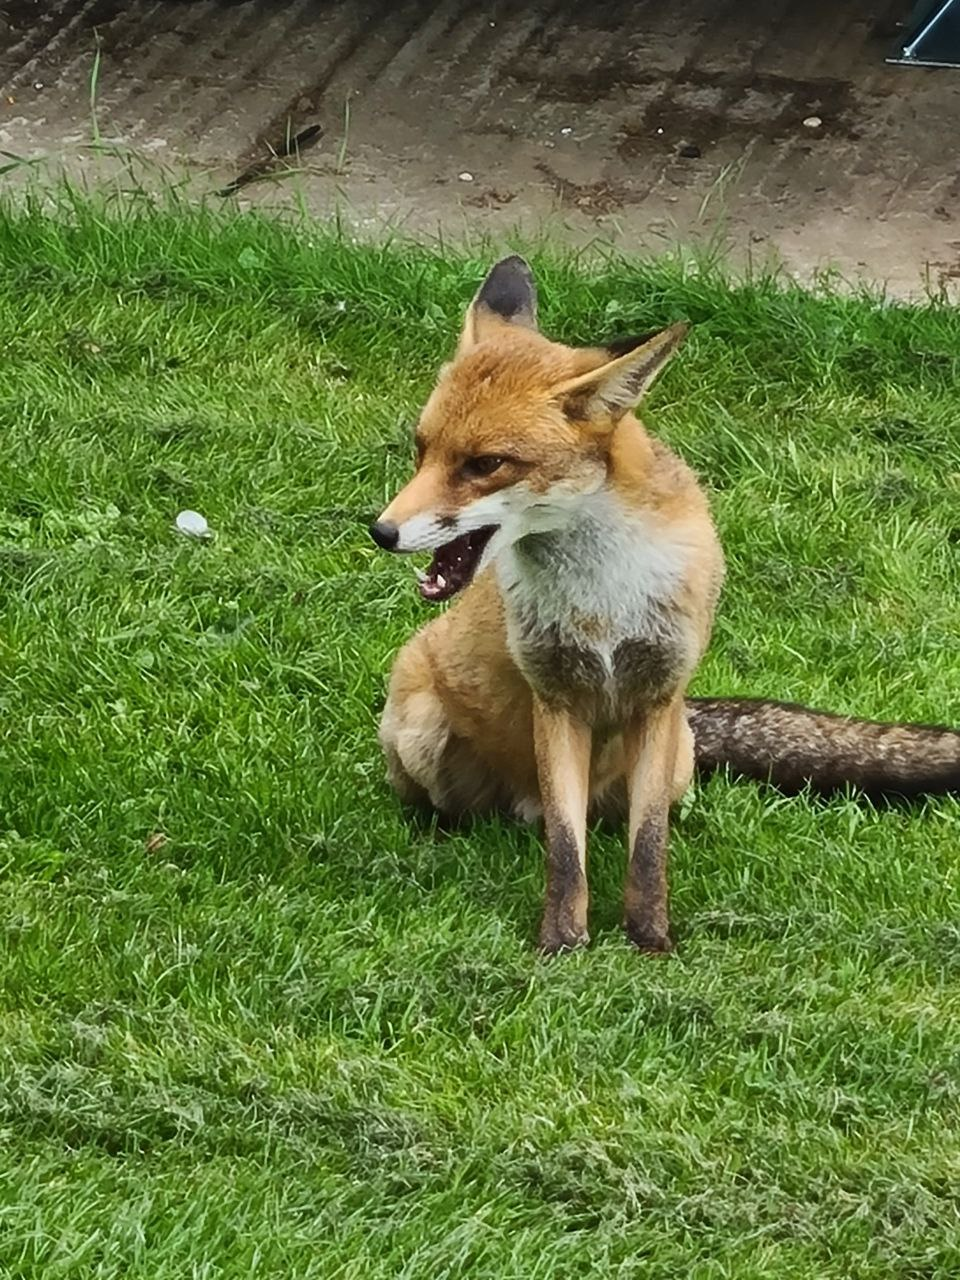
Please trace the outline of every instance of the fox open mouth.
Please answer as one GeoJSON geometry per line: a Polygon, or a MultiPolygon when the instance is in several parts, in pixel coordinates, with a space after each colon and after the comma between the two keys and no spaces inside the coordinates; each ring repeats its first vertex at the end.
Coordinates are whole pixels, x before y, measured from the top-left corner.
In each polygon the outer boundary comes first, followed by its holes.
{"type": "Polygon", "coordinates": [[[452,597],[469,583],[475,572],[486,546],[499,526],[487,526],[460,536],[436,549],[427,571],[417,571],[420,595],[428,602],[442,602],[452,597]]]}

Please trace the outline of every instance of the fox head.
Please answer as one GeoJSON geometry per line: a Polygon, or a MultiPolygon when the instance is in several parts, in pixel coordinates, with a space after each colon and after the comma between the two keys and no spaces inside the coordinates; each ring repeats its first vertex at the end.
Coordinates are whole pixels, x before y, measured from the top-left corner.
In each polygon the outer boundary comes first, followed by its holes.
{"type": "Polygon", "coordinates": [[[607,480],[612,436],[620,421],[635,407],[683,339],[687,326],[677,325],[615,352],[604,348],[575,349],[550,341],[537,330],[537,289],[527,262],[513,255],[493,267],[467,311],[455,357],[443,369],[416,426],[417,471],[369,530],[378,547],[395,552],[435,551],[429,571],[420,577],[420,593],[428,600],[445,600],[464,587],[479,569],[506,546],[530,534],[560,528],[572,519],[585,498],[601,489],[607,480]]]}

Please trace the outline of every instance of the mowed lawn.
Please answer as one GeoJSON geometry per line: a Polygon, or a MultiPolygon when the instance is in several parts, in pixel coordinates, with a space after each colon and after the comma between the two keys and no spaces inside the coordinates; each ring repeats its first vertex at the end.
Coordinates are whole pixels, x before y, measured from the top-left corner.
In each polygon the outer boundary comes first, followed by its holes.
{"type": "MultiPolygon", "coordinates": [[[[411,563],[377,553],[364,526],[411,469],[411,425],[491,254],[446,255],[402,245],[366,249],[318,228],[129,205],[111,212],[75,200],[45,213],[0,211],[0,922],[0,1275],[43,1280],[271,1277],[562,1280],[571,1277],[955,1278],[960,1271],[960,803],[947,799],[884,811],[845,797],[826,804],[716,778],[690,798],[674,823],[671,866],[677,954],[658,960],[633,953],[617,929],[624,854],[617,832],[592,834],[593,946],[549,963],[533,953],[543,874],[537,833],[490,820],[444,835],[402,813],[384,784],[374,732],[392,653],[429,612],[414,593],[411,563]],[[203,544],[174,531],[180,509],[202,511],[217,537],[203,544]]],[[[960,315],[948,306],[905,307],[781,288],[767,278],[737,287],[692,266],[536,257],[546,330],[586,343],[689,318],[694,334],[653,393],[645,419],[698,469],[712,493],[731,568],[720,617],[697,692],[768,694],[862,715],[960,723],[960,315]]]]}

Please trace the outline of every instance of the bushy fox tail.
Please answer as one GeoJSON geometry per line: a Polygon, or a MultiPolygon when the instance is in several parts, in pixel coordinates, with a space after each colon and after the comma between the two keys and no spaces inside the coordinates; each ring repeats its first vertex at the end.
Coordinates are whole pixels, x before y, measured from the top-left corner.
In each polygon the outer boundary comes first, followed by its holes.
{"type": "Polygon", "coordinates": [[[688,699],[686,712],[694,735],[696,765],[703,773],[727,767],[736,775],[769,782],[787,793],[809,788],[826,794],[850,786],[874,798],[960,792],[960,731],[936,726],[882,723],[831,715],[793,704],[755,699],[721,698],[688,699]]]}

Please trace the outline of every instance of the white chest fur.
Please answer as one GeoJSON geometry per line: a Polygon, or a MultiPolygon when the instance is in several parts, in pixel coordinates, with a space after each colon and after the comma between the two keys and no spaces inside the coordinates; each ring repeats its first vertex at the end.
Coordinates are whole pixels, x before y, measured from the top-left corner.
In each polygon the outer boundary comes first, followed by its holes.
{"type": "Polygon", "coordinates": [[[561,530],[532,535],[506,548],[497,558],[496,568],[512,628],[558,629],[565,638],[612,652],[622,641],[648,636],[656,629],[664,606],[674,600],[685,576],[689,551],[677,536],[663,531],[642,513],[628,513],[614,495],[605,492],[595,495],[574,523],[561,530]]]}
{"type": "Polygon", "coordinates": [[[609,710],[629,691],[631,701],[643,694],[637,683],[647,679],[652,696],[658,696],[696,662],[694,632],[675,605],[691,552],[679,536],[642,513],[628,512],[612,493],[596,494],[566,528],[526,537],[501,551],[495,563],[506,612],[509,645],[514,657],[534,687],[544,694],[576,687],[576,693],[598,695],[609,710]]]}

